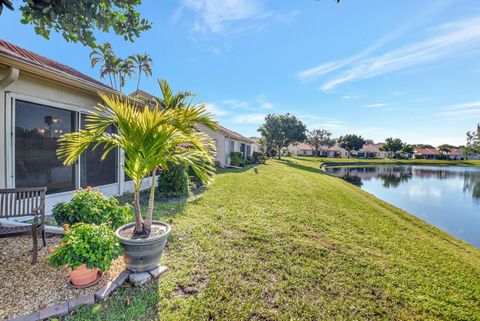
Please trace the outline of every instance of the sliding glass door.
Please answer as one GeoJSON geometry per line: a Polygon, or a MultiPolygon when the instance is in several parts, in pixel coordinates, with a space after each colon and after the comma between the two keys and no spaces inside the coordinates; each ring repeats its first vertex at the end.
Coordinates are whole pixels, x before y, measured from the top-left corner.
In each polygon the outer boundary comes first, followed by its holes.
{"type": "Polygon", "coordinates": [[[48,190],[48,194],[70,191],[76,189],[75,178],[75,166],[64,166],[61,161],[57,158],[56,152],[58,145],[58,139],[61,135],[74,131],[76,126],[76,114],[75,112],[20,100],[16,100],[15,109],[15,145],[14,149],[15,155],[15,187],[19,188],[24,187],[32,187],[47,186],[48,190]]]}

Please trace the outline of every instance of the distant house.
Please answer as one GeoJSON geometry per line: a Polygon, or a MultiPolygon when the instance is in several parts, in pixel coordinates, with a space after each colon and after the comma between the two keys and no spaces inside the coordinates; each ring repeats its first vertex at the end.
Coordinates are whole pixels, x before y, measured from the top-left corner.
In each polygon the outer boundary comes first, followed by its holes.
{"type": "Polygon", "coordinates": [[[417,147],[415,148],[414,149],[414,158],[419,159],[439,159],[441,154],[439,150],[437,148],[433,147],[417,147]]]}
{"type": "MultiPolygon", "coordinates": [[[[337,145],[329,147],[330,146],[321,146],[318,152],[317,156],[321,157],[336,158],[347,158],[347,153],[345,149],[341,148],[337,145]]],[[[314,156],[315,151],[311,146],[305,143],[300,143],[296,144],[289,145],[287,149],[292,156],[314,156]]]]}
{"type": "Polygon", "coordinates": [[[462,155],[462,150],[458,148],[452,148],[447,154],[447,158],[451,160],[463,160],[464,158],[463,153],[462,155]]]}
{"type": "Polygon", "coordinates": [[[365,144],[360,150],[352,152],[352,156],[358,158],[387,158],[388,156],[388,152],[382,151],[380,149],[383,145],[383,143],[379,143],[375,144],[373,143],[371,144],[365,144]]]}

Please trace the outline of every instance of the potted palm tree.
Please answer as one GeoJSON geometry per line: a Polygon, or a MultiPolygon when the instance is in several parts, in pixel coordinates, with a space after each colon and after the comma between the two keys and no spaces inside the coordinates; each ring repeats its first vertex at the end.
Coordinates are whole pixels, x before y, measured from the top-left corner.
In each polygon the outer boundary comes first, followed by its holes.
{"type": "Polygon", "coordinates": [[[208,135],[197,130],[197,124],[202,124],[215,131],[218,125],[203,104],[192,104],[188,98],[192,95],[186,91],[173,95],[166,81],[160,81],[165,100],[160,98],[154,106],[148,105],[140,107],[135,101],[118,96],[99,95],[105,103],[97,105],[95,111],[88,115],[86,121],[86,129],[64,135],[59,140],[58,156],[68,165],[73,164],[89,146],[105,149],[104,157],[117,147],[124,151],[124,161],[122,166],[126,174],[134,181],[134,199],[135,221],[118,228],[116,232],[124,249],[124,259],[128,268],[135,272],[149,271],[157,267],[171,228],[167,223],[152,220],[154,203],[156,174],[159,169],[168,170],[170,164],[186,164],[204,181],[208,181],[214,171],[213,160],[215,147],[208,135]],[[140,198],[140,190],[143,182],[148,175],[151,175],[151,185],[145,220],[143,219],[140,198]],[[113,134],[106,131],[111,126],[115,126],[117,133],[113,134]]]}

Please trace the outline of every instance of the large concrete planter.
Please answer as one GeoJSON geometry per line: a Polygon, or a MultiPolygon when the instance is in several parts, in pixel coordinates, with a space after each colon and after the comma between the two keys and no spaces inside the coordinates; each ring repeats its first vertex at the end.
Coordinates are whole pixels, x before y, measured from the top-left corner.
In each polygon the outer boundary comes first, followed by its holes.
{"type": "Polygon", "coordinates": [[[171,230],[170,225],[159,221],[153,221],[152,225],[161,225],[166,227],[166,231],[161,235],[145,239],[128,239],[120,236],[119,232],[127,228],[132,227],[136,223],[131,223],[124,225],[117,229],[115,233],[120,240],[120,242],[124,249],[124,259],[127,269],[133,272],[143,272],[150,271],[158,267],[166,242],[171,230]]]}

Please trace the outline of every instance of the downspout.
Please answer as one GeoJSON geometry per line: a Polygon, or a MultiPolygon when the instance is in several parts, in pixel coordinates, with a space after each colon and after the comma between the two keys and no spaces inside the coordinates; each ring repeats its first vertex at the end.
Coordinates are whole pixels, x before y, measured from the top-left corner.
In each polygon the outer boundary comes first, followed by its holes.
{"type": "Polygon", "coordinates": [[[9,67],[8,70],[7,75],[1,79],[0,80],[0,89],[4,89],[6,88],[18,79],[19,75],[19,69],[14,67],[9,67]]]}

